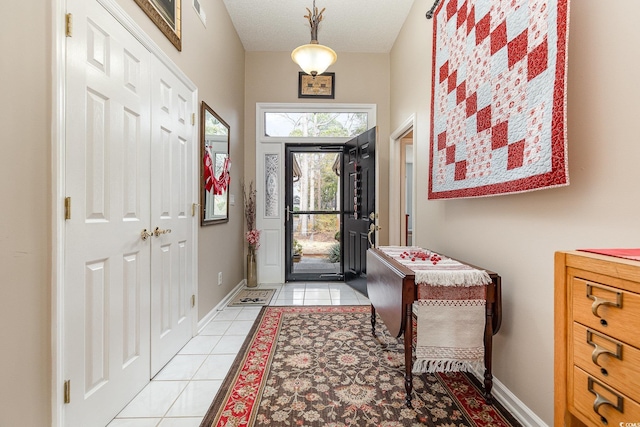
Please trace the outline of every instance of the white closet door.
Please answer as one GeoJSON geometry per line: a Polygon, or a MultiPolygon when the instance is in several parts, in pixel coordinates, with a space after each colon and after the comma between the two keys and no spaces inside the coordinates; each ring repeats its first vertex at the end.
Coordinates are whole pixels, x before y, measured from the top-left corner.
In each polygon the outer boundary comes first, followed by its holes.
{"type": "Polygon", "coordinates": [[[150,363],[150,239],[141,240],[141,230],[150,228],[149,190],[150,186],[149,160],[150,123],[149,52],[104,9],[94,1],[70,0],[67,8],[74,16],[74,36],[67,39],[67,69],[65,181],[66,194],[71,200],[71,218],[65,222],[64,355],[65,378],[70,380],[70,403],[65,405],[65,426],[105,426],[149,381],[150,363]]]}
{"type": "Polygon", "coordinates": [[[192,123],[192,116],[194,112],[193,93],[171,72],[156,59],[152,58],[151,90],[152,98],[151,189],[151,222],[162,234],[153,238],[151,283],[152,287],[151,340],[152,354],[151,367],[153,376],[181,349],[192,336],[192,314],[191,299],[194,292],[194,219],[191,209],[195,197],[194,190],[196,173],[193,160],[195,146],[193,137],[195,127],[192,123]]]}

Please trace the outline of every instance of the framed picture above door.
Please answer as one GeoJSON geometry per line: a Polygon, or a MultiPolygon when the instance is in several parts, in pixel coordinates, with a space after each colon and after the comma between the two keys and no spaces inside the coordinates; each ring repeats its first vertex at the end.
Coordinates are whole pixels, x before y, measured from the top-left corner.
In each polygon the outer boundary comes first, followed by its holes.
{"type": "Polygon", "coordinates": [[[335,73],[331,72],[325,72],[314,77],[303,72],[299,72],[298,87],[298,98],[335,99],[335,73]]]}
{"type": "Polygon", "coordinates": [[[134,0],[144,11],[161,31],[172,43],[178,51],[182,51],[181,34],[181,4],[182,0],[134,0]]]}

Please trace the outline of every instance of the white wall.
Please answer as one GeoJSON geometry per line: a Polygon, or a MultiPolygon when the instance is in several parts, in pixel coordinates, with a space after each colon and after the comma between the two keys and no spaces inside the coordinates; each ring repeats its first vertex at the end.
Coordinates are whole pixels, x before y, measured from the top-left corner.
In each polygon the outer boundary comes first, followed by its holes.
{"type": "Polygon", "coordinates": [[[0,37],[3,52],[0,56],[0,123],[2,130],[0,162],[0,294],[0,344],[0,400],[0,426],[45,426],[49,424],[50,403],[49,398],[51,372],[50,367],[50,259],[48,249],[51,245],[49,217],[51,203],[50,168],[51,149],[50,122],[51,84],[49,80],[50,66],[50,0],[5,3],[7,16],[12,16],[0,28],[0,37]]]}
{"type": "MultiPolygon", "coordinates": [[[[0,353],[0,426],[43,427],[51,425],[51,252],[55,245],[52,241],[51,135],[52,51],[52,0],[9,1],[4,5],[7,18],[0,28],[0,39],[3,51],[0,57],[0,93],[2,97],[0,108],[0,123],[3,132],[0,159],[0,315],[0,341],[2,345],[0,353]]],[[[183,0],[183,51],[179,53],[132,0],[117,0],[198,87],[200,100],[205,100],[231,127],[231,156],[233,162],[231,190],[239,201],[244,152],[244,50],[221,0],[200,0],[208,15],[208,25],[205,29],[188,0],[183,0]]],[[[231,209],[230,223],[201,228],[199,235],[199,315],[204,316],[243,278],[242,255],[242,205],[237,203],[231,209]],[[217,287],[217,271],[223,271],[224,286],[217,287]]]]}
{"type": "Polygon", "coordinates": [[[640,65],[640,28],[635,20],[640,14],[640,3],[635,0],[618,0],[614,5],[595,0],[571,1],[570,19],[568,85],[568,125],[570,186],[521,194],[462,200],[427,201],[432,40],[432,22],[423,15],[433,5],[433,0],[417,0],[391,52],[391,130],[395,129],[414,112],[417,116],[416,134],[417,154],[414,165],[417,170],[417,213],[414,235],[418,244],[495,271],[502,275],[504,315],[502,329],[494,339],[494,375],[547,424],[553,425],[553,255],[556,250],[596,247],[637,247],[640,243],[640,192],[637,185],[640,181],[638,123],[640,108],[640,85],[635,81],[640,65]],[[414,78],[407,78],[408,69],[414,78]]]}

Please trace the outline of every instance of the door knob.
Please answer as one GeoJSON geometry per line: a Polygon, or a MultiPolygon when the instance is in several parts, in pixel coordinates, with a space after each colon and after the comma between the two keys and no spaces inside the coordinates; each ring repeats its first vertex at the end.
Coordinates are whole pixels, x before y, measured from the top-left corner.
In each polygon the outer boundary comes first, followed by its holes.
{"type": "Polygon", "coordinates": [[[156,227],[153,233],[156,237],[158,237],[163,234],[167,234],[171,233],[172,230],[171,229],[167,229],[163,230],[158,228],[160,227],[156,227]]]}
{"type": "Polygon", "coordinates": [[[374,232],[377,231],[381,230],[381,227],[373,224],[370,224],[369,231],[367,235],[368,240],[371,247],[375,247],[374,243],[372,241],[371,237],[374,232]]]}
{"type": "Polygon", "coordinates": [[[141,239],[144,241],[146,241],[148,237],[154,236],[153,235],[153,233],[149,233],[145,227],[141,233],[141,239]]]}

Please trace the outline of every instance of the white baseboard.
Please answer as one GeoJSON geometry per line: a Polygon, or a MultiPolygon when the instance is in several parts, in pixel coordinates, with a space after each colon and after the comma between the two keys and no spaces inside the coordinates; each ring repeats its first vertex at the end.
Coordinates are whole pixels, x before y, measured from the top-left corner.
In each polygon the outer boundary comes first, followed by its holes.
{"type": "MultiPolygon", "coordinates": [[[[548,427],[548,425],[520,400],[502,383],[494,376],[493,381],[492,396],[525,427],[548,427]]],[[[484,376],[478,371],[473,371],[474,374],[482,384],[484,376]]]]}
{"type": "Polygon", "coordinates": [[[494,377],[492,394],[520,423],[527,427],[548,427],[548,425],[520,400],[502,383],[494,377]]]}
{"type": "Polygon", "coordinates": [[[197,327],[198,333],[200,333],[205,326],[216,316],[218,312],[223,310],[236,293],[240,291],[244,287],[246,283],[246,279],[244,279],[235,287],[208,313],[199,321],[197,327]]]}

